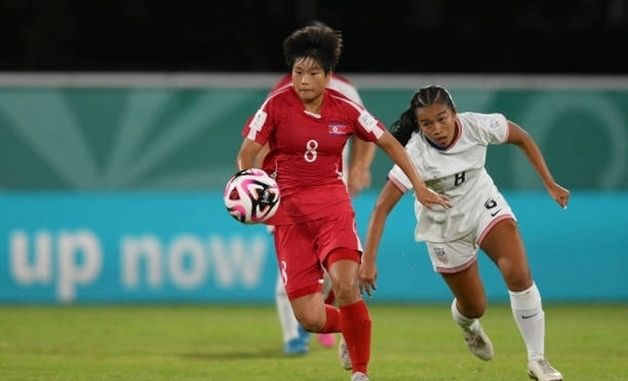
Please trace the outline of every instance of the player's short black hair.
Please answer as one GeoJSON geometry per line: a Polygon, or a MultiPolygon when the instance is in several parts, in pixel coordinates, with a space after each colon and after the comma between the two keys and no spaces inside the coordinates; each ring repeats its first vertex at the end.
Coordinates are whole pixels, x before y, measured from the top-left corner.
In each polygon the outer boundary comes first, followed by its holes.
{"type": "Polygon", "coordinates": [[[391,133],[401,144],[405,146],[411,137],[412,133],[418,130],[418,124],[416,118],[416,110],[420,108],[429,106],[435,104],[445,104],[456,112],[456,108],[450,93],[444,87],[436,85],[430,85],[415,92],[410,102],[410,107],[401,114],[400,118],[391,125],[389,129],[391,133]]]}
{"type": "Polygon", "coordinates": [[[325,25],[314,25],[301,28],[295,31],[283,41],[283,51],[286,63],[291,70],[296,60],[304,58],[311,58],[320,64],[326,73],[334,70],[339,60],[342,48],[342,34],[325,25]]]}

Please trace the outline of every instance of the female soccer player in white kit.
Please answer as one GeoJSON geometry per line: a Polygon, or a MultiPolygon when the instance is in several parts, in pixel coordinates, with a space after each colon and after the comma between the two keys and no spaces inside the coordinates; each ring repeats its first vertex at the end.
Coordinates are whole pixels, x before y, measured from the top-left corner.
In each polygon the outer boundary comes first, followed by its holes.
{"type": "MultiPolygon", "coordinates": [[[[538,147],[530,136],[518,126],[500,114],[457,113],[452,98],[445,88],[437,86],[429,86],[418,91],[412,98],[410,108],[402,116],[393,133],[405,146],[415,166],[429,188],[448,197],[453,204],[452,209],[435,208],[428,209],[416,204],[415,211],[419,222],[416,231],[416,239],[425,241],[435,271],[439,272],[455,296],[451,306],[453,320],[462,328],[465,340],[472,353],[484,360],[490,360],[494,355],[492,344],[480,325],[479,318],[485,313],[487,301],[479,274],[476,256],[478,248],[482,249],[498,267],[508,287],[513,315],[527,349],[528,359],[528,373],[532,378],[544,381],[559,381],[563,376],[544,359],[544,333],[545,321],[539,291],[531,276],[522,241],[513,212],[484,167],[488,144],[516,144],[524,153],[540,176],[550,196],[564,209],[567,205],[570,192],[555,182],[538,147]]],[[[413,186],[396,166],[389,172],[389,180],[382,189],[369,223],[366,245],[359,274],[362,290],[369,294],[374,290],[376,277],[376,252],[384,227],[386,217],[404,193],[413,186]]]]}

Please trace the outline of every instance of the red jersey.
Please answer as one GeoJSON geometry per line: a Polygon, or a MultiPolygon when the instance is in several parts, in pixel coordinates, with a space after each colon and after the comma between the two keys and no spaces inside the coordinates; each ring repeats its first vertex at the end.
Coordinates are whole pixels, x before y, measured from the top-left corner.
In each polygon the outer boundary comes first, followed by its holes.
{"type": "Polygon", "coordinates": [[[383,124],[372,116],[366,109],[334,90],[325,88],[320,115],[307,112],[292,85],[280,89],[270,95],[253,117],[244,127],[241,135],[262,145],[268,143],[270,151],[264,160],[263,169],[276,179],[281,191],[281,204],[276,214],[266,222],[273,225],[295,224],[345,212],[352,212],[350,197],[342,178],[342,151],[349,137],[354,134],[363,140],[374,141],[380,138],[385,131],[383,124]]]}

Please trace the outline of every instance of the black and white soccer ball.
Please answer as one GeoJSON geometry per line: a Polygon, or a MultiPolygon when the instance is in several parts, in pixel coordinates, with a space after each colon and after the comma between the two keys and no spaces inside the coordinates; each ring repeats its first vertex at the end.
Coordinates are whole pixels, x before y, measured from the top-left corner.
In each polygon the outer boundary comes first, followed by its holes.
{"type": "Polygon", "coordinates": [[[240,171],[233,175],[227,183],[224,192],[224,202],[227,210],[232,217],[238,221],[245,224],[254,224],[264,222],[273,216],[276,212],[280,203],[280,194],[278,185],[274,179],[267,174],[264,170],[256,168],[248,168],[240,171]]]}

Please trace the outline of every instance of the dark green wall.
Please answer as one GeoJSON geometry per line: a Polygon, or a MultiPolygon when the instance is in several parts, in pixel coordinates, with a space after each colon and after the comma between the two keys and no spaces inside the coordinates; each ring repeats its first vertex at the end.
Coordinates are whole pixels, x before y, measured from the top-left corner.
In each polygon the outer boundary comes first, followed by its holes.
{"type": "MultiPolygon", "coordinates": [[[[248,115],[255,111],[266,94],[265,88],[239,89],[101,88],[97,87],[67,88],[7,87],[0,89],[0,188],[12,190],[70,190],[77,189],[100,190],[189,190],[220,189],[235,168],[234,159],[241,140],[240,130],[248,115]]],[[[577,88],[564,90],[474,90],[450,88],[459,111],[500,112],[523,127],[537,140],[557,180],[571,189],[628,190],[628,90],[582,90],[577,88]]],[[[494,146],[489,150],[488,167],[499,186],[505,189],[539,189],[541,184],[522,154],[513,146],[494,146]]],[[[370,111],[389,125],[406,106],[413,92],[406,89],[363,89],[360,94],[370,111]]],[[[389,160],[379,151],[373,167],[374,188],[381,185],[390,166],[389,160]]]]}

